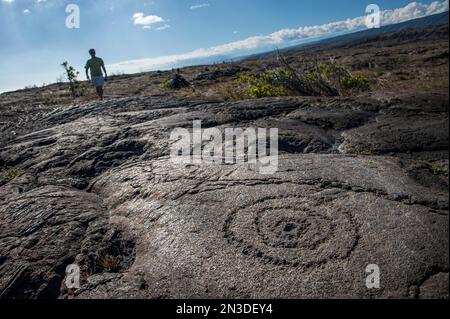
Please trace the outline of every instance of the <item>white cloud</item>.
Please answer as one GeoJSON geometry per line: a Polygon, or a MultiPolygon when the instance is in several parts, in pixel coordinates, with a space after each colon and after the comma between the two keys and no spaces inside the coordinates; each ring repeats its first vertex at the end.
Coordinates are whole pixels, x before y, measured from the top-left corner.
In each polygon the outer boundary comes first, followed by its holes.
{"type": "Polygon", "coordinates": [[[203,3],[199,4],[196,4],[191,6],[190,9],[193,10],[199,9],[203,8],[210,7],[210,4],[208,3],[203,3]]]}
{"type": "MultiPolygon", "coordinates": [[[[361,30],[365,28],[365,16],[355,18],[321,25],[301,27],[297,29],[283,29],[268,35],[250,37],[242,40],[208,48],[202,48],[182,54],[172,55],[153,58],[126,61],[110,65],[108,67],[114,71],[129,72],[139,72],[143,70],[148,70],[169,67],[192,59],[209,58],[221,55],[236,55],[261,49],[285,45],[294,41],[310,39],[318,37],[329,36],[341,32],[345,32],[361,30]]],[[[417,18],[448,11],[449,4],[449,0],[443,1],[436,1],[428,5],[416,2],[413,2],[402,8],[391,10],[386,10],[381,12],[381,19],[382,25],[387,25],[394,24],[417,18]]],[[[136,17],[140,20],[147,18],[142,13],[136,17]]],[[[144,21],[155,21],[154,17],[144,21]]]]}
{"type": "Polygon", "coordinates": [[[449,10],[449,0],[444,1],[435,1],[429,4],[423,4],[419,2],[413,2],[402,8],[397,9],[393,10],[387,10],[382,12],[382,18],[381,20],[383,25],[386,25],[398,23],[413,19],[420,18],[426,16],[441,13],[449,10]]]}
{"type": "Polygon", "coordinates": [[[157,31],[162,31],[170,28],[172,27],[168,24],[166,24],[162,26],[156,28],[157,31]]]}
{"type": "Polygon", "coordinates": [[[7,3],[12,3],[16,0],[2,0],[2,2],[7,3]]]}
{"type": "Polygon", "coordinates": [[[155,15],[151,15],[145,16],[144,13],[135,13],[132,18],[133,22],[135,25],[150,26],[150,25],[162,22],[166,21],[164,19],[160,17],[155,15]]]}
{"type": "Polygon", "coordinates": [[[32,12],[28,9],[26,9],[22,11],[24,12],[22,13],[26,14],[30,14],[32,12]]]}

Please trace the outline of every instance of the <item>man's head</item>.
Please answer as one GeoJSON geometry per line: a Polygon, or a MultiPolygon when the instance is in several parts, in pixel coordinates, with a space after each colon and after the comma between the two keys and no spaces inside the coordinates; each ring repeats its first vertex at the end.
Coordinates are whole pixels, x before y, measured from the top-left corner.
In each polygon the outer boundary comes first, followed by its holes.
{"type": "Polygon", "coordinates": [[[91,49],[90,48],[89,53],[91,56],[91,57],[95,57],[96,55],[95,49],[91,49]]]}

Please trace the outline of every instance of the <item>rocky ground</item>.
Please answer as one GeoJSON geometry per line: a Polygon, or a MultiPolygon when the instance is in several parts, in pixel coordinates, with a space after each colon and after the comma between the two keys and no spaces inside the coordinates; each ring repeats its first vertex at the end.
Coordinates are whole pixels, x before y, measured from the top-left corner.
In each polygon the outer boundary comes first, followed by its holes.
{"type": "Polygon", "coordinates": [[[372,91],[346,97],[302,97],[294,96],[254,99],[231,99],[222,89],[237,74],[263,69],[274,60],[270,57],[214,67],[191,67],[180,71],[195,86],[173,92],[159,86],[169,73],[157,72],[133,76],[115,76],[107,85],[108,98],[100,103],[85,96],[72,103],[64,94],[65,84],[59,84],[1,95],[0,186],[0,298],[428,298],[448,298],[449,239],[448,194],[449,129],[448,108],[448,25],[427,32],[433,37],[419,38],[407,34],[403,40],[385,38],[327,50],[315,48],[287,54],[293,65],[313,56],[329,59],[332,55],[355,72],[367,75],[372,81],[372,91]],[[279,169],[274,175],[263,175],[250,165],[175,164],[169,158],[172,141],[169,137],[174,128],[191,128],[193,120],[199,119],[204,127],[233,128],[259,127],[279,129],[279,169]],[[82,273],[80,290],[67,290],[63,282],[67,264],[80,264],[82,273]],[[366,289],[366,269],[368,264],[378,264],[381,274],[380,289],[366,289]]]}

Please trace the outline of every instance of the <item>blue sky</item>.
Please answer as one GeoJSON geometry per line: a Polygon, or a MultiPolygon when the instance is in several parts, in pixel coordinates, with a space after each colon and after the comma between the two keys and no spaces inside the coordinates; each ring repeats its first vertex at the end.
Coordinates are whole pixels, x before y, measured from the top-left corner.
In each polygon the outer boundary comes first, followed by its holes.
{"type": "Polygon", "coordinates": [[[362,28],[366,6],[370,3],[376,3],[382,11],[382,24],[389,24],[448,10],[448,0],[411,2],[410,0],[378,0],[366,1],[344,0],[318,0],[312,1],[288,0],[82,0],[0,0],[0,92],[20,88],[28,85],[54,82],[62,73],[60,63],[66,60],[82,73],[80,77],[84,80],[83,67],[88,57],[87,50],[93,46],[112,72],[135,72],[187,64],[192,61],[207,61],[246,54],[284,46],[299,40],[306,41],[322,36],[330,36],[339,32],[355,31],[362,28]],[[80,29],[68,29],[64,23],[68,15],[65,11],[66,6],[72,3],[80,8],[80,29]]]}

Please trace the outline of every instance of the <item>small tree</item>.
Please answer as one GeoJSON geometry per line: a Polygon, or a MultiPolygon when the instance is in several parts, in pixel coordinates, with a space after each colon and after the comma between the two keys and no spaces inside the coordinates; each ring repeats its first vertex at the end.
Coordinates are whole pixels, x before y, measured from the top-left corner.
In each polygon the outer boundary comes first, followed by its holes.
{"type": "Polygon", "coordinates": [[[65,69],[67,78],[69,82],[70,90],[72,97],[75,98],[76,96],[76,90],[78,82],[77,77],[79,74],[78,70],[77,72],[72,66],[71,67],[67,61],[65,61],[60,65],[65,69]]]}

